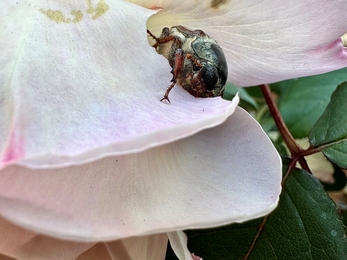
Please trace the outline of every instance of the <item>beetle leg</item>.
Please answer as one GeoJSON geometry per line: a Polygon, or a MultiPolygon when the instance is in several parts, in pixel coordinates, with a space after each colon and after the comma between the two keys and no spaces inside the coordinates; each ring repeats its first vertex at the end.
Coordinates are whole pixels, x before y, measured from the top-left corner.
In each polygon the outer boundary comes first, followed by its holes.
{"type": "Polygon", "coordinates": [[[147,34],[149,34],[154,40],[158,41],[158,38],[155,36],[147,29],[147,34]]]}
{"type": "Polygon", "coordinates": [[[171,89],[175,86],[176,82],[177,81],[173,81],[173,82],[170,86],[166,91],[163,97],[160,101],[166,100],[170,103],[171,103],[168,96],[170,91],[171,91],[171,89]]]}
{"type": "Polygon", "coordinates": [[[163,98],[159,101],[167,100],[170,104],[170,101],[168,97],[169,93],[175,85],[177,81],[177,79],[182,71],[183,66],[184,62],[184,57],[185,57],[182,49],[177,49],[175,52],[174,65],[172,71],[173,77],[171,81],[172,83],[168,89],[166,91],[163,98]]]}
{"type": "Polygon", "coordinates": [[[160,44],[164,44],[168,42],[173,41],[179,44],[181,43],[181,41],[178,37],[170,35],[166,36],[162,36],[165,34],[162,34],[159,38],[155,36],[147,29],[147,33],[157,42],[151,47],[157,48],[160,44]]]}
{"type": "Polygon", "coordinates": [[[187,59],[190,59],[193,63],[195,65],[200,68],[202,68],[202,65],[198,62],[199,61],[190,54],[187,54],[185,55],[187,59]]]}

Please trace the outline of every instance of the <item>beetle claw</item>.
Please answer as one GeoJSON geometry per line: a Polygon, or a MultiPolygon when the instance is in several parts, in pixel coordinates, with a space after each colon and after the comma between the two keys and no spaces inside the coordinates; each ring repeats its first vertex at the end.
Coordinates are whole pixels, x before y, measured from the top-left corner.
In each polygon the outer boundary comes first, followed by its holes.
{"type": "Polygon", "coordinates": [[[166,100],[170,103],[171,103],[169,99],[169,94],[171,90],[175,85],[176,84],[176,80],[173,81],[173,82],[166,91],[164,95],[164,96],[160,101],[166,100]]]}
{"type": "Polygon", "coordinates": [[[167,100],[169,104],[170,103],[171,103],[167,95],[166,97],[164,94],[164,97],[159,101],[167,100]]]}

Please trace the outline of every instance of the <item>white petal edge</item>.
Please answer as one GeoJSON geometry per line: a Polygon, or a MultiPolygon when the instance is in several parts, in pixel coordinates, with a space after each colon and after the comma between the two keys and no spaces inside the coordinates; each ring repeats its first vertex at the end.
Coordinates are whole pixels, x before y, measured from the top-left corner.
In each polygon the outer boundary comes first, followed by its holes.
{"type": "Polygon", "coordinates": [[[242,222],[266,215],[276,207],[281,189],[281,159],[269,139],[256,121],[244,110],[237,108],[234,114],[224,123],[214,128],[207,129],[191,137],[135,154],[108,158],[84,165],[57,169],[34,170],[14,165],[1,170],[2,181],[0,185],[0,215],[13,222],[36,232],[67,239],[91,241],[122,239],[128,237],[195,228],[203,228],[219,226],[235,222],[242,222]]]}

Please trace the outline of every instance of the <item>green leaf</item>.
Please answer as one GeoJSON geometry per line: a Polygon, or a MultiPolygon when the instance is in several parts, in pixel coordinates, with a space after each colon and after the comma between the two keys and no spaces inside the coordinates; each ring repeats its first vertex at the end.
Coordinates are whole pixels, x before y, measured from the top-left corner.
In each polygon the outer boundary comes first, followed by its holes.
{"type": "Polygon", "coordinates": [[[253,251],[250,259],[271,259],[263,255],[264,248],[267,255],[274,259],[346,259],[347,253],[347,242],[344,236],[344,230],[342,224],[339,220],[336,208],[333,202],[323,189],[320,183],[312,176],[301,170],[295,170],[291,176],[286,181],[284,187],[284,191],[280,198],[281,202],[279,207],[274,213],[269,216],[265,227],[266,231],[262,233],[259,238],[259,242],[253,251]]]}
{"type": "Polygon", "coordinates": [[[283,118],[294,138],[300,138],[307,137],[314,124],[321,115],[329,103],[329,98],[334,90],[335,90],[337,85],[347,80],[347,68],[346,68],[321,75],[307,77],[291,80],[281,82],[271,85],[271,87],[278,95],[279,108],[283,118]]]}
{"type": "Polygon", "coordinates": [[[331,161],[336,164],[340,167],[344,169],[346,169],[347,167],[347,144],[346,140],[342,142],[334,144],[326,148],[323,148],[322,151],[327,158],[331,161]]]}
{"type": "MultiPolygon", "coordinates": [[[[342,224],[338,217],[335,205],[316,178],[301,170],[294,170],[285,182],[279,205],[275,211],[268,216],[265,226],[260,234],[248,259],[280,260],[301,259],[335,259],[337,260],[346,259],[347,253],[347,244],[342,224]]],[[[262,219],[258,219],[242,224],[235,224],[215,229],[203,230],[195,230],[187,232],[189,249],[197,255],[207,260],[211,259],[226,260],[239,259],[245,256],[256,234],[262,219]]]]}
{"type": "Polygon", "coordinates": [[[310,132],[309,137],[311,144],[315,147],[333,142],[346,140],[347,136],[347,84],[345,81],[343,84],[339,85],[332,95],[331,97],[331,101],[322,115],[318,120],[310,132]]]}
{"type": "Polygon", "coordinates": [[[230,83],[227,83],[223,94],[223,98],[229,100],[230,100],[237,94],[235,93],[239,93],[239,95],[240,99],[250,104],[255,108],[258,108],[258,105],[251,95],[250,96],[244,88],[238,87],[230,83]]]}
{"type": "Polygon", "coordinates": [[[331,97],[331,101],[322,115],[318,120],[310,132],[309,137],[311,144],[315,147],[324,145],[325,146],[322,151],[328,159],[332,161],[336,164],[343,168],[347,168],[347,83],[345,82],[337,87],[331,97]]]}
{"type": "Polygon", "coordinates": [[[342,219],[343,224],[345,227],[345,233],[347,236],[347,228],[346,230],[347,222],[347,211],[346,204],[342,202],[342,204],[339,209],[339,214],[341,221],[342,219]]]}

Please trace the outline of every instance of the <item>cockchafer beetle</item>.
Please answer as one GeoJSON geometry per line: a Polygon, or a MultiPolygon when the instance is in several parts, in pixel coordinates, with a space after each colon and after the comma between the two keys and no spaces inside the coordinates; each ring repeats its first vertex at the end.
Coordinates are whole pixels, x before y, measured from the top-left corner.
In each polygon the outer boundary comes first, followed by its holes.
{"type": "Polygon", "coordinates": [[[214,97],[222,95],[227,78],[228,71],[226,59],[222,49],[216,41],[207,34],[201,30],[191,30],[179,25],[170,28],[166,27],[162,30],[160,37],[155,37],[148,29],[147,32],[156,42],[153,46],[159,54],[161,54],[167,58],[172,69],[171,73],[173,74],[172,83],[165,93],[163,98],[160,101],[166,100],[170,102],[168,95],[177,82],[194,97],[214,97]]]}

